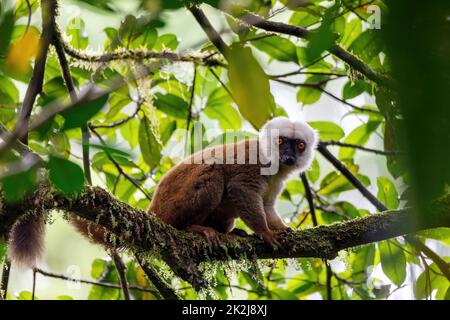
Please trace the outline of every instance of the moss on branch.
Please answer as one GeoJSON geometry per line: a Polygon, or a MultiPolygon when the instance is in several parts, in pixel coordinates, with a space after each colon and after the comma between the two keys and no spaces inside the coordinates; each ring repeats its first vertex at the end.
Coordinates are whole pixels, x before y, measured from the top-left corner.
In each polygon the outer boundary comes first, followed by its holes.
{"type": "Polygon", "coordinates": [[[72,213],[102,226],[109,230],[109,242],[118,247],[126,247],[143,252],[157,254],[167,263],[178,276],[191,283],[198,289],[206,285],[198,266],[199,262],[208,261],[253,258],[296,258],[301,257],[334,258],[340,250],[362,245],[395,237],[425,229],[439,227],[450,227],[450,195],[434,202],[434,214],[426,219],[415,219],[415,215],[408,209],[387,211],[343,222],[319,226],[279,235],[283,248],[274,249],[255,236],[241,237],[222,235],[220,247],[214,247],[199,235],[178,230],[141,210],[132,207],[122,202],[100,187],[86,187],[82,193],[75,197],[69,198],[57,193],[47,186],[42,186],[31,196],[16,206],[2,205],[0,215],[0,234],[6,235],[14,222],[23,214],[45,214],[54,209],[72,213]]]}

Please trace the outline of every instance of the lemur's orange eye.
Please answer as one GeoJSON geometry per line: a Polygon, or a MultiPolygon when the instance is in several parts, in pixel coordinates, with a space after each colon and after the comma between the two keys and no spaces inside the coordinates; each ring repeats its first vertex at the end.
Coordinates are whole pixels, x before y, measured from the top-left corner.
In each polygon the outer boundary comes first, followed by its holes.
{"type": "Polygon", "coordinates": [[[284,143],[284,140],[282,138],[278,138],[276,142],[277,142],[278,145],[280,145],[284,143]]]}
{"type": "Polygon", "coordinates": [[[299,150],[303,151],[304,150],[306,146],[304,142],[299,142],[297,146],[299,150]]]}

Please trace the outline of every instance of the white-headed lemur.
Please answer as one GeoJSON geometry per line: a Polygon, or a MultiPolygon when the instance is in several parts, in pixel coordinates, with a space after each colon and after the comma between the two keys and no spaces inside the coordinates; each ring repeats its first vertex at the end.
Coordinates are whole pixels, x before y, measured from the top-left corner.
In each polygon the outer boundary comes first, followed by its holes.
{"type": "MultiPolygon", "coordinates": [[[[219,233],[233,233],[236,218],[241,218],[252,231],[263,238],[266,243],[279,247],[276,231],[282,231],[289,228],[278,215],[274,207],[277,197],[283,188],[283,184],[289,174],[295,171],[306,171],[311,164],[318,139],[316,131],[304,122],[290,120],[279,116],[267,122],[260,131],[258,139],[253,139],[207,148],[188,157],[168,171],[159,183],[147,213],[155,215],[163,221],[179,229],[199,233],[205,236],[211,241],[216,242],[219,233]]],[[[89,234],[92,241],[108,246],[104,239],[104,229],[72,215],[71,221],[79,231],[85,235],[89,234]]],[[[18,248],[17,244],[11,244],[15,250],[9,252],[12,260],[37,261],[32,257],[41,252],[20,252],[33,246],[18,248]]],[[[24,235],[16,236],[10,239],[24,239],[24,235]]]]}

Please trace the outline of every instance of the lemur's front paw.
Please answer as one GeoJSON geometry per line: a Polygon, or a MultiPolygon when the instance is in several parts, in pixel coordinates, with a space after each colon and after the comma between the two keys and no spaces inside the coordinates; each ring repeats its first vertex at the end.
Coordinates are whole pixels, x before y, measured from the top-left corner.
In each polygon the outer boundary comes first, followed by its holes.
{"type": "Polygon", "coordinates": [[[282,229],[279,234],[287,234],[294,233],[295,231],[295,230],[288,226],[287,225],[285,229],[284,227],[283,231],[282,229]]]}

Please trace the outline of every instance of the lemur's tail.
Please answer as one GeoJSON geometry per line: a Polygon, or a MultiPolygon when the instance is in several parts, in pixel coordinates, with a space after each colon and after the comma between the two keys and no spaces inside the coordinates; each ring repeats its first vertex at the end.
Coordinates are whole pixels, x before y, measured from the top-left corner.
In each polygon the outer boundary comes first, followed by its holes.
{"type": "Polygon", "coordinates": [[[27,267],[32,268],[36,267],[38,263],[41,259],[44,253],[45,245],[45,224],[44,217],[42,216],[27,215],[18,220],[13,227],[10,236],[8,250],[8,256],[13,263],[21,267],[27,267]]]}
{"type": "Polygon", "coordinates": [[[107,246],[112,244],[108,241],[108,233],[105,228],[85,219],[81,218],[74,214],[70,214],[69,219],[70,223],[83,235],[89,240],[94,243],[99,244],[107,246]]]}

